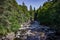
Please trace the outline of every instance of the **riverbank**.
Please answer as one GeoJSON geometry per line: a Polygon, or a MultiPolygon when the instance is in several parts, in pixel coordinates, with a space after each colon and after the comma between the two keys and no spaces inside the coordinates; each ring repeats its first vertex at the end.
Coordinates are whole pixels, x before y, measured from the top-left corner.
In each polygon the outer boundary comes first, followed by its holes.
{"type": "Polygon", "coordinates": [[[50,28],[46,26],[39,25],[39,22],[38,21],[34,21],[33,23],[28,26],[27,25],[22,27],[22,28],[19,29],[19,31],[17,31],[16,36],[17,39],[25,40],[46,40],[47,39],[49,35],[54,36],[55,31],[54,30],[50,30],[50,28]],[[24,39],[22,39],[22,38],[23,38],[24,39]]]}
{"type": "Polygon", "coordinates": [[[33,23],[29,24],[31,23],[26,23],[22,24],[18,31],[14,33],[14,32],[9,33],[5,36],[3,36],[1,40],[3,39],[4,40],[59,40],[60,38],[59,39],[60,36],[58,36],[56,35],[56,31],[55,30],[48,27],[49,26],[45,26],[39,25],[41,24],[37,21],[33,21],[33,23]]]}

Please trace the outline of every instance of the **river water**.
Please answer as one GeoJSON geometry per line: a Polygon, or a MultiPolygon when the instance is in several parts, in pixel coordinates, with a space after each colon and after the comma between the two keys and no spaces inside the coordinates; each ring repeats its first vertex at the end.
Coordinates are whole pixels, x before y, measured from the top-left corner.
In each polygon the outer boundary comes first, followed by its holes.
{"type": "MultiPolygon", "coordinates": [[[[37,21],[35,21],[30,24],[26,23],[28,24],[23,24],[22,23],[21,28],[20,27],[16,34],[16,36],[17,40],[47,40],[48,37],[53,36],[54,36],[55,31],[54,30],[49,28],[50,27],[39,25],[40,23],[37,21]]],[[[51,39],[52,39],[52,38],[51,37],[51,39]]]]}

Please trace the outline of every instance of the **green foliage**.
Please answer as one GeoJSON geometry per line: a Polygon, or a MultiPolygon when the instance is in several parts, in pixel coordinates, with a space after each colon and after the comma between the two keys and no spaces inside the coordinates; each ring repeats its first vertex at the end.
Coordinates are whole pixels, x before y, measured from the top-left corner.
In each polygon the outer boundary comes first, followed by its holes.
{"type": "Polygon", "coordinates": [[[31,4],[30,6],[30,11],[29,9],[30,17],[31,22],[34,18],[34,9],[33,11],[31,4]]]}
{"type": "Polygon", "coordinates": [[[27,22],[29,18],[30,18],[29,13],[25,4],[23,5],[18,5],[15,0],[2,0],[4,1],[1,0],[0,3],[1,3],[0,7],[0,34],[7,34],[8,32],[12,32],[13,31],[14,32],[18,30],[19,27],[20,29],[20,25],[25,22],[27,22]],[[1,2],[1,1],[2,1],[3,2],[1,2]]]}
{"type": "Polygon", "coordinates": [[[60,3],[57,1],[53,2],[55,1],[52,1],[44,3],[44,5],[40,8],[38,10],[38,18],[41,24],[53,27],[53,28],[58,29],[60,28],[60,3]]]}

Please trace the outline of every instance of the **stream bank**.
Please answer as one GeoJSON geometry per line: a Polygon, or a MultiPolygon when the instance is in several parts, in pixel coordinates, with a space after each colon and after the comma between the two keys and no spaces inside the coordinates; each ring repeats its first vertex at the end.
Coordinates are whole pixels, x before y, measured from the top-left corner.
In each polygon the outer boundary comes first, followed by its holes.
{"type": "MultiPolygon", "coordinates": [[[[55,30],[48,28],[50,27],[39,25],[41,24],[37,21],[33,21],[31,24],[27,24],[29,23],[22,25],[21,29],[20,27],[16,34],[16,39],[19,40],[46,40],[50,38],[50,37],[54,37],[55,33],[55,30]]],[[[53,40],[53,38],[50,39],[53,40]]]]}
{"type": "Polygon", "coordinates": [[[41,24],[37,21],[33,21],[32,23],[25,23],[21,25],[21,29],[20,27],[19,29],[15,34],[14,32],[8,33],[9,34],[3,37],[1,38],[3,39],[0,39],[1,40],[59,40],[59,36],[55,36],[56,31],[52,29],[47,26],[45,26],[39,25],[41,24]]]}

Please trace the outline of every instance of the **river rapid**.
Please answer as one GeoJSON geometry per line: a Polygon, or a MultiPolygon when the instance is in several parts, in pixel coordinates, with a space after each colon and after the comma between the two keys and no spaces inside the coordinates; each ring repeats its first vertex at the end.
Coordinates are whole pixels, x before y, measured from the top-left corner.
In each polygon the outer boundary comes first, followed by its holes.
{"type": "Polygon", "coordinates": [[[21,27],[22,28],[19,28],[18,32],[17,30],[15,37],[16,35],[16,40],[53,40],[54,34],[55,36],[55,31],[52,29],[46,26],[39,25],[41,24],[37,21],[32,21],[34,22],[22,24],[21,27]]]}

